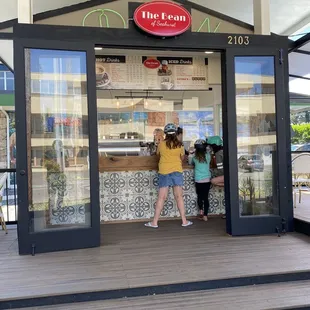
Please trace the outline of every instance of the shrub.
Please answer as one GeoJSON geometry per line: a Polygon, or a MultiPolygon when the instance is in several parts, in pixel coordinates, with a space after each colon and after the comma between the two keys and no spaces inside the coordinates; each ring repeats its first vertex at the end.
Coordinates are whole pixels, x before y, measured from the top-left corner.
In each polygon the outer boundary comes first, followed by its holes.
{"type": "Polygon", "coordinates": [[[310,142],[310,123],[302,123],[304,124],[300,124],[292,125],[295,135],[293,136],[291,140],[293,144],[301,144],[310,142]]]}

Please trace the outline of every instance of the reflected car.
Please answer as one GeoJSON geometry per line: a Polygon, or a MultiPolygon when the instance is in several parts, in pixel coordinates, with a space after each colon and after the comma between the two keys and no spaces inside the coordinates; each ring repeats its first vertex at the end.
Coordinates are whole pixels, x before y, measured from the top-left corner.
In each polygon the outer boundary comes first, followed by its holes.
{"type": "Polygon", "coordinates": [[[250,155],[243,155],[239,157],[238,161],[238,165],[240,169],[243,169],[251,172],[256,171],[263,171],[264,169],[264,161],[262,156],[258,154],[254,154],[250,155]]]}
{"type": "Polygon", "coordinates": [[[291,151],[295,151],[303,145],[301,144],[295,144],[297,145],[292,144],[291,147],[291,151]]]}
{"type": "Polygon", "coordinates": [[[298,151],[298,152],[302,151],[306,152],[310,152],[310,143],[306,143],[306,144],[300,146],[293,151],[298,151]]]}

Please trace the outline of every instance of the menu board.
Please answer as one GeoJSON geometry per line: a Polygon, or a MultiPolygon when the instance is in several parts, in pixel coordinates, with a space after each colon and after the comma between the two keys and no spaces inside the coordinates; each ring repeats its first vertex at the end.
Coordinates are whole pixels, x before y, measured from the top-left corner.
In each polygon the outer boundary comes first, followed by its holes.
{"type": "Polygon", "coordinates": [[[208,59],[204,57],[157,57],[135,56],[118,56],[104,55],[102,56],[96,56],[96,84],[98,89],[139,89],[162,90],[181,90],[208,89],[208,59]]]}

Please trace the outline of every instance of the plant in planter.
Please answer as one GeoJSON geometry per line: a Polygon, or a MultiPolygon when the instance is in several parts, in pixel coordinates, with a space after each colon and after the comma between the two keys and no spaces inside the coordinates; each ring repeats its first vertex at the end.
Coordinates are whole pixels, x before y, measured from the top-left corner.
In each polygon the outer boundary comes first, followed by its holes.
{"type": "Polygon", "coordinates": [[[239,187],[239,194],[242,198],[242,202],[243,208],[242,215],[252,215],[254,214],[254,210],[256,203],[256,196],[255,194],[256,190],[254,181],[251,177],[247,177],[247,178],[242,179],[241,184],[239,187]]]}

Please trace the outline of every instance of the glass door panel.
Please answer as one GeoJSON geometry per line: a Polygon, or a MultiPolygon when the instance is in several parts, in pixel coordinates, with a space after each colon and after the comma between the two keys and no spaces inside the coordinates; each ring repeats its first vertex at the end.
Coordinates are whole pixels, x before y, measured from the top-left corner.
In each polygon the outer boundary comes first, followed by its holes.
{"type": "Polygon", "coordinates": [[[279,206],[277,196],[277,162],[275,157],[277,148],[276,109],[275,84],[275,60],[273,56],[237,56],[235,60],[236,113],[237,123],[237,146],[238,168],[239,208],[239,213],[240,217],[249,216],[274,215],[279,215],[279,206]]]}
{"type": "Polygon", "coordinates": [[[17,141],[17,173],[19,205],[18,232],[20,254],[29,254],[100,246],[100,206],[99,195],[98,150],[95,64],[94,46],[90,43],[16,39],[14,52],[16,64],[16,100],[17,104],[16,115],[17,141]]]}
{"type": "Polygon", "coordinates": [[[285,77],[289,65],[279,58],[280,51],[272,48],[263,48],[256,50],[249,48],[231,48],[226,54],[227,103],[225,107],[227,111],[225,115],[227,123],[223,122],[224,136],[226,143],[226,154],[229,154],[225,177],[229,178],[225,184],[229,190],[227,197],[230,205],[226,210],[227,214],[228,232],[233,235],[241,235],[273,233],[291,229],[291,216],[288,189],[290,175],[289,168],[286,160],[287,138],[290,128],[289,121],[285,122],[287,110],[284,103],[288,100],[288,87],[285,77]]]}
{"type": "Polygon", "coordinates": [[[28,183],[32,185],[29,195],[29,210],[31,215],[30,232],[38,232],[56,229],[66,229],[80,227],[91,227],[90,194],[89,147],[88,124],[87,85],[86,64],[86,52],[80,51],[71,51],[32,49],[25,49],[26,67],[26,98],[29,98],[28,123],[30,136],[28,141],[31,154],[28,159],[29,170],[28,177],[28,183]]]}

